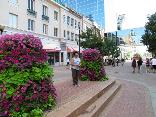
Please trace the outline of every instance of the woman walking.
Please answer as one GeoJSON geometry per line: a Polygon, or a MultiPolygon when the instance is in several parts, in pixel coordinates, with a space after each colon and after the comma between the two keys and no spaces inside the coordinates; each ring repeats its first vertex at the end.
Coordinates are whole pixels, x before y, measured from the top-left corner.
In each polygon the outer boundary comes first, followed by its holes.
{"type": "Polygon", "coordinates": [[[150,59],[148,58],[146,58],[146,73],[150,73],[150,59]]]}
{"type": "Polygon", "coordinates": [[[80,66],[80,60],[79,55],[77,51],[76,51],[74,52],[73,53],[73,58],[71,60],[71,65],[72,75],[73,81],[73,85],[76,86],[76,85],[79,86],[78,83],[79,76],[80,66]]]}
{"type": "Polygon", "coordinates": [[[138,62],[137,60],[138,68],[138,73],[140,73],[140,70],[143,62],[141,57],[140,56],[138,62]]]}
{"type": "Polygon", "coordinates": [[[136,65],[136,60],[137,59],[133,58],[132,63],[133,73],[135,73],[136,65]]]}

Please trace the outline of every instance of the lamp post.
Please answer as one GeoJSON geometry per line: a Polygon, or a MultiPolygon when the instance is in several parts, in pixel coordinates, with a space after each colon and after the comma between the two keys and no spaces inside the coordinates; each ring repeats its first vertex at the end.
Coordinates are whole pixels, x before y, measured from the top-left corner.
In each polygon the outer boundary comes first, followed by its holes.
{"type": "Polygon", "coordinates": [[[115,42],[116,46],[118,45],[117,42],[117,30],[116,32],[116,38],[115,36],[116,40],[115,42]]]}
{"type": "MultiPolygon", "coordinates": [[[[118,15],[117,20],[117,24],[116,37],[116,46],[118,46],[117,39],[117,31],[120,30],[121,30],[121,26],[125,17],[125,14],[121,14],[123,15],[118,15]]],[[[119,44],[120,44],[120,43],[119,42],[119,44]]]]}
{"type": "Polygon", "coordinates": [[[78,27],[79,29],[79,58],[80,56],[80,26],[78,27]]]}

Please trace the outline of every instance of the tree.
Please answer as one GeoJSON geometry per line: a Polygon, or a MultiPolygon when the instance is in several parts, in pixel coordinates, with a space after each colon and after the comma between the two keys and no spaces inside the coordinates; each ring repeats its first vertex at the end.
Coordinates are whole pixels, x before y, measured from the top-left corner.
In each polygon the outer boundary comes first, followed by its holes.
{"type": "Polygon", "coordinates": [[[142,36],[143,41],[142,39],[143,44],[147,46],[148,47],[148,51],[156,55],[156,13],[154,14],[149,17],[148,16],[148,21],[145,26],[145,34],[143,35],[142,36]]]}
{"type": "Polygon", "coordinates": [[[119,55],[120,57],[120,51],[119,47],[117,47],[114,39],[105,38],[103,44],[102,50],[105,55],[108,56],[112,56],[114,58],[118,57],[119,55]]]}
{"type": "Polygon", "coordinates": [[[105,56],[111,56],[112,54],[112,57],[118,57],[120,55],[120,51],[118,47],[115,45],[115,41],[112,39],[106,38],[102,38],[100,34],[99,33],[98,34],[96,30],[92,29],[88,29],[86,32],[82,32],[81,37],[82,41],[81,39],[81,44],[80,44],[83,48],[87,49],[88,48],[94,49],[98,49],[104,57],[105,56]]]}
{"type": "Polygon", "coordinates": [[[102,53],[100,54],[103,54],[102,49],[103,44],[103,40],[99,35],[98,37],[98,33],[97,35],[93,29],[89,29],[85,32],[82,32],[82,34],[80,36],[82,40],[81,39],[81,44],[80,44],[83,48],[88,49],[86,48],[97,49],[102,53]]]}

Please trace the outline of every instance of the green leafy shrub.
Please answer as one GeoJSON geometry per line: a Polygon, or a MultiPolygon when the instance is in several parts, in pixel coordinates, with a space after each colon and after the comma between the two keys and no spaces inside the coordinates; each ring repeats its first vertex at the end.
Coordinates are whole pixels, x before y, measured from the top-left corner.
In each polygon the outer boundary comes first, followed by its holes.
{"type": "Polygon", "coordinates": [[[51,79],[53,75],[53,69],[49,67],[48,63],[47,62],[47,55],[43,49],[42,50],[42,45],[40,40],[38,38],[31,35],[16,34],[14,35],[7,35],[0,37],[0,116],[2,116],[9,117],[7,116],[16,117],[42,117],[44,111],[54,108],[56,104],[56,92],[51,79]]]}

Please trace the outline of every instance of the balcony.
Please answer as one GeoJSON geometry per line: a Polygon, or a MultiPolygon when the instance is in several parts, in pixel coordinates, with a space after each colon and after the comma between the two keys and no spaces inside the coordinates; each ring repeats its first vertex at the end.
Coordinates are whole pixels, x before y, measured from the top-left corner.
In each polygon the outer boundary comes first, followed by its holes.
{"type": "Polygon", "coordinates": [[[36,12],[32,9],[27,9],[27,12],[31,15],[36,17],[37,16],[37,12],[36,12]]]}
{"type": "Polygon", "coordinates": [[[49,17],[45,15],[42,15],[42,20],[44,20],[49,21],[49,17]]]}

